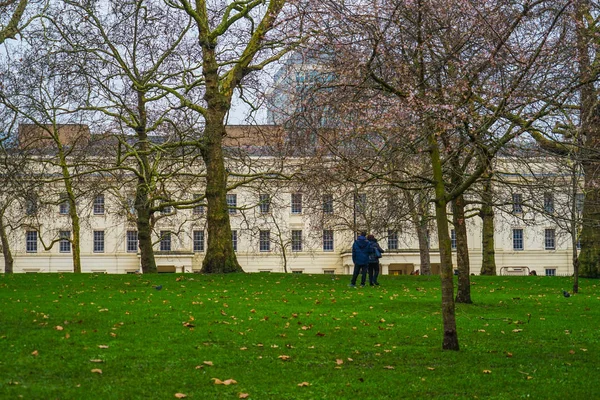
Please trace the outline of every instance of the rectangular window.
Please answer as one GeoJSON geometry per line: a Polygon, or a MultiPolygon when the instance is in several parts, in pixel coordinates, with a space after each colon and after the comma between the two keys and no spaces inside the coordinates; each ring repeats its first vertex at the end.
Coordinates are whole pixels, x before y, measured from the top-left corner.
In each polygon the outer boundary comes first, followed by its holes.
{"type": "Polygon", "coordinates": [[[333,230],[323,230],[323,250],[326,251],[333,251],[334,249],[334,235],[333,230]]]}
{"type": "Polygon", "coordinates": [[[204,231],[202,230],[194,230],[193,233],[193,251],[196,252],[202,252],[205,250],[204,231]]]}
{"type": "Polygon", "coordinates": [[[93,252],[98,253],[103,253],[105,250],[105,232],[103,231],[93,231],[93,252]]]}
{"type": "Polygon", "coordinates": [[[127,209],[129,214],[133,216],[136,215],[135,201],[136,199],[135,195],[131,195],[127,197],[127,209]]]}
{"type": "Polygon", "coordinates": [[[577,249],[580,250],[581,248],[581,240],[582,239],[578,238],[576,244],[577,249]]]}
{"type": "Polygon", "coordinates": [[[60,195],[59,214],[64,215],[65,215],[69,214],[70,208],[69,202],[68,199],[68,194],[64,193],[60,195]]]}
{"type": "Polygon", "coordinates": [[[291,213],[294,214],[301,214],[302,212],[302,194],[300,193],[292,193],[291,196],[291,213]]]}
{"type": "Polygon", "coordinates": [[[576,210],[579,214],[580,213],[583,211],[584,202],[585,198],[585,194],[583,193],[579,193],[576,195],[575,204],[576,210]]]}
{"type": "Polygon", "coordinates": [[[38,204],[39,200],[37,194],[32,192],[28,192],[25,198],[25,213],[29,216],[36,215],[38,211],[38,204]]]}
{"type": "Polygon", "coordinates": [[[259,205],[260,213],[265,214],[269,213],[270,211],[270,206],[271,202],[270,195],[268,194],[259,194],[259,205]]]}
{"type": "Polygon", "coordinates": [[[456,249],[457,248],[456,233],[455,229],[451,229],[451,247],[452,249],[456,249]]]}
{"type": "Polygon", "coordinates": [[[360,213],[364,213],[366,210],[367,201],[367,197],[365,193],[355,193],[354,201],[355,201],[354,207],[356,212],[360,213]]]}
{"type": "Polygon", "coordinates": [[[292,234],[291,241],[291,245],[292,251],[302,251],[302,230],[292,230],[291,233],[292,234]]]}
{"type": "Polygon", "coordinates": [[[59,244],[59,252],[62,253],[70,253],[71,251],[71,245],[70,238],[71,232],[69,231],[60,231],[59,234],[60,239],[59,244]]]}
{"type": "Polygon", "coordinates": [[[27,231],[26,234],[26,252],[29,253],[37,253],[38,245],[37,234],[39,233],[36,231],[27,231]]]}
{"type": "MultiPolygon", "coordinates": [[[[202,205],[195,205],[193,209],[193,215],[203,215],[204,213],[204,206],[202,205]]],[[[196,200],[200,199],[203,196],[199,194],[194,194],[193,197],[196,200]]]]}
{"type": "Polygon", "coordinates": [[[138,249],[138,232],[134,230],[130,230],[128,231],[127,232],[126,240],[127,252],[130,253],[137,253],[138,249]]]}
{"type": "Polygon", "coordinates": [[[391,250],[397,250],[398,248],[398,232],[396,231],[389,230],[388,233],[388,239],[387,237],[388,245],[388,249],[391,250]]]}
{"type": "Polygon", "coordinates": [[[227,194],[226,197],[226,201],[229,208],[228,209],[229,214],[236,214],[237,212],[237,194],[227,194]]]}
{"type": "Polygon", "coordinates": [[[513,229],[513,250],[515,250],[519,251],[524,249],[523,230],[524,229],[513,229]]]}
{"type": "Polygon", "coordinates": [[[556,269],[552,268],[546,268],[545,271],[545,276],[556,276],[556,269]]]}
{"type": "Polygon", "coordinates": [[[521,213],[523,212],[522,195],[523,194],[517,193],[516,193],[512,195],[512,201],[513,213],[521,213]]]}
{"type": "Polygon", "coordinates": [[[160,251],[171,251],[171,232],[169,231],[160,231],[160,251]]]}
{"type": "Polygon", "coordinates": [[[105,198],[103,194],[99,194],[101,195],[97,195],[94,199],[93,206],[93,211],[94,215],[103,215],[105,212],[105,198]]]}
{"type": "Polygon", "coordinates": [[[162,215],[169,214],[173,213],[173,207],[171,206],[163,206],[160,211],[162,215]]]}
{"type": "Polygon", "coordinates": [[[270,231],[268,230],[261,230],[259,234],[259,248],[261,252],[266,252],[270,251],[270,231]]]}
{"type": "Polygon", "coordinates": [[[327,195],[323,195],[323,213],[326,214],[333,214],[334,212],[333,195],[329,194],[325,194],[327,195]]]}
{"type": "Polygon", "coordinates": [[[545,193],[544,196],[544,208],[545,212],[550,214],[554,213],[554,198],[552,193],[545,193]]]}
{"type": "Polygon", "coordinates": [[[237,230],[232,230],[232,238],[233,248],[236,253],[238,249],[238,234],[237,230]]]}
{"type": "Polygon", "coordinates": [[[555,248],[555,229],[545,229],[545,249],[548,250],[554,250],[555,248]]]}

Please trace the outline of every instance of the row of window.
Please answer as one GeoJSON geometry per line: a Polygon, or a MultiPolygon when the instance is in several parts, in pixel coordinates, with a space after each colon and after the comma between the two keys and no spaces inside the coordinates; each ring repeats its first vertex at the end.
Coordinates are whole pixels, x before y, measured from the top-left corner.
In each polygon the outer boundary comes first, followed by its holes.
{"type": "MultiPolygon", "coordinates": [[[[205,234],[203,230],[193,230],[193,252],[201,252],[205,251],[205,234]]],[[[33,253],[38,252],[38,231],[26,231],[26,252],[33,253]]],[[[105,231],[93,231],[93,251],[97,253],[105,252],[105,231]]],[[[259,235],[259,251],[264,252],[271,251],[271,237],[270,230],[260,230],[259,235]]],[[[291,230],[291,251],[303,251],[303,230],[291,230]]],[[[522,228],[516,228],[512,230],[513,250],[519,251],[524,250],[524,232],[522,228]]],[[[70,231],[59,231],[59,250],[62,254],[71,252],[70,231]]],[[[131,230],[126,233],[126,246],[127,252],[138,252],[138,231],[131,230]]],[[[544,250],[556,250],[556,229],[545,229],[544,234],[544,250]]],[[[334,232],[330,230],[323,230],[322,247],[324,251],[334,251],[334,232]]],[[[172,237],[170,231],[160,231],[160,251],[172,251],[172,237]]],[[[394,231],[388,231],[387,244],[388,250],[398,250],[398,233],[394,231]]],[[[233,249],[237,252],[238,238],[238,231],[232,230],[233,249]]],[[[451,248],[455,250],[457,245],[456,232],[452,228],[451,233],[451,248]]]]}
{"type": "MultiPolygon", "coordinates": [[[[290,205],[292,214],[303,214],[303,193],[292,193],[290,205]]],[[[271,195],[267,194],[259,194],[259,211],[263,214],[267,214],[271,212],[271,195]]],[[[333,201],[333,197],[330,193],[322,196],[322,212],[325,214],[333,214],[334,210],[333,201]]],[[[237,214],[237,194],[226,194],[226,199],[230,214],[237,214]]]]}
{"type": "MultiPolygon", "coordinates": [[[[291,193],[291,214],[303,214],[303,193],[291,193]]],[[[105,215],[105,195],[99,194],[93,199],[93,215],[105,215]]],[[[515,214],[522,214],[524,208],[523,197],[522,193],[512,193],[512,212],[515,214]]],[[[322,212],[325,214],[334,214],[333,195],[327,194],[322,196],[322,212]]],[[[268,194],[259,194],[259,209],[261,213],[265,214],[270,212],[271,204],[271,196],[268,194]]],[[[33,215],[37,213],[37,208],[38,198],[34,195],[29,195],[26,200],[26,215],[33,215]]],[[[554,195],[551,193],[545,193],[543,203],[544,211],[550,214],[555,212],[554,195]]],[[[365,193],[355,193],[355,211],[360,212],[365,210],[367,201],[365,193]]],[[[226,194],[226,199],[230,214],[236,214],[238,205],[237,198],[237,194],[226,194]]],[[[69,213],[70,207],[66,194],[62,194],[59,206],[59,213],[65,215],[69,213]]],[[[576,208],[577,212],[582,212],[584,199],[584,195],[581,193],[576,196],[576,208]]],[[[200,205],[193,208],[193,215],[204,215],[204,207],[200,205]]],[[[134,205],[134,199],[130,198],[128,201],[131,214],[135,212],[134,205]]],[[[167,206],[161,210],[161,213],[166,214],[173,212],[173,207],[167,206]]],[[[196,193],[193,198],[197,199],[202,196],[196,193]]]]}
{"type": "MultiPolygon", "coordinates": [[[[544,229],[544,246],[545,250],[556,250],[556,229],[544,229]]],[[[512,230],[513,246],[513,250],[519,251],[524,250],[524,232],[522,228],[516,228],[512,230]]]]}
{"type": "MultiPolygon", "coordinates": [[[[291,193],[291,214],[303,214],[303,193],[291,193]]],[[[95,197],[93,201],[93,215],[105,215],[105,196],[101,194],[95,197]]],[[[268,194],[259,194],[259,209],[261,213],[266,214],[271,211],[271,196],[268,194]]],[[[333,195],[323,195],[322,202],[322,211],[326,214],[333,214],[334,210],[333,201],[333,195]]],[[[230,214],[236,214],[238,205],[237,198],[237,194],[227,194],[226,199],[230,214]]],[[[59,205],[59,214],[64,215],[69,214],[70,206],[65,193],[61,198],[59,205]]],[[[27,199],[26,208],[26,215],[33,215],[37,213],[37,198],[27,199]]],[[[204,206],[198,205],[192,209],[193,215],[204,215],[204,206]]],[[[134,198],[129,198],[128,203],[130,213],[135,213],[134,202],[134,198]]],[[[160,210],[162,214],[168,214],[173,212],[173,207],[166,206],[160,210]]],[[[202,196],[196,193],[193,198],[197,199],[202,196]]],[[[367,199],[364,199],[365,204],[367,199]]],[[[361,194],[359,197],[365,195],[361,194]]]]}
{"type": "MultiPolygon", "coordinates": [[[[515,214],[519,214],[523,213],[524,206],[523,201],[523,195],[520,193],[512,193],[512,212],[515,214]]],[[[553,193],[545,192],[543,200],[543,208],[546,213],[551,214],[555,212],[555,206],[554,197],[553,193]]],[[[583,209],[584,199],[584,193],[580,193],[576,195],[575,203],[576,211],[579,213],[581,213],[583,209]]]]}
{"type": "MultiPolygon", "coordinates": [[[[193,252],[203,252],[205,249],[205,232],[202,230],[194,230],[192,236],[193,252]]],[[[38,253],[38,231],[26,231],[26,251],[29,253],[38,253]]],[[[103,253],[105,250],[105,231],[93,231],[93,253],[103,253]]],[[[127,252],[137,253],[138,249],[138,231],[131,230],[126,232],[126,248],[127,252]]],[[[259,233],[259,251],[264,252],[271,251],[271,237],[270,230],[261,230],[259,233]]],[[[160,242],[159,247],[160,251],[171,251],[173,247],[172,244],[172,233],[169,231],[160,231],[160,242]]],[[[62,254],[71,252],[70,231],[60,231],[59,250],[62,254]]],[[[302,230],[292,230],[291,235],[291,247],[293,251],[302,251],[303,247],[302,230]]],[[[334,251],[334,232],[331,230],[323,230],[323,251],[334,251]]],[[[238,234],[237,230],[232,230],[232,239],[234,251],[237,251],[238,245],[238,234]]]]}

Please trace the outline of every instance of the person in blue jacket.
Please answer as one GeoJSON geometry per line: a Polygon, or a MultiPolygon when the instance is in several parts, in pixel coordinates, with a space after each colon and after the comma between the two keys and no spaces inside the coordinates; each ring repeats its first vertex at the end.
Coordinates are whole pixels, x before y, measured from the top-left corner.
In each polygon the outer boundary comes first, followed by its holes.
{"type": "Polygon", "coordinates": [[[384,251],[380,246],[374,236],[371,234],[367,236],[367,239],[370,243],[372,250],[369,255],[368,269],[368,273],[370,286],[379,286],[378,279],[380,267],[379,260],[384,252],[384,251]]]}
{"type": "Polygon", "coordinates": [[[352,258],[354,265],[354,269],[352,279],[349,285],[351,287],[356,287],[356,283],[359,273],[362,273],[361,287],[364,287],[366,281],[366,277],[369,260],[369,255],[372,250],[369,242],[366,237],[366,232],[361,232],[360,234],[354,242],[352,248],[352,258]]]}

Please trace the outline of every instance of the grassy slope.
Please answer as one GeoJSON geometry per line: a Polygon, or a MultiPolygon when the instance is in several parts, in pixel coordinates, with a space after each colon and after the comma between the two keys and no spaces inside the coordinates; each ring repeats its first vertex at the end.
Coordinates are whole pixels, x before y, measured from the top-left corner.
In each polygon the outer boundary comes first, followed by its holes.
{"type": "Polygon", "coordinates": [[[129,275],[26,275],[0,276],[0,398],[59,399],[96,398],[100,399],[173,398],[176,392],[195,399],[238,398],[240,393],[248,393],[250,399],[351,399],[447,397],[462,398],[591,398],[599,391],[600,352],[600,289],[595,281],[582,281],[582,294],[565,299],[560,290],[570,288],[569,278],[525,277],[473,277],[473,304],[456,306],[461,352],[442,352],[439,278],[418,276],[384,277],[380,288],[349,289],[347,276],[333,280],[328,275],[233,274],[224,276],[178,275],[133,276],[129,275]],[[237,385],[215,385],[211,378],[236,379],[237,385]],[[300,382],[308,382],[311,386],[299,387],[300,382]],[[151,286],[162,284],[160,292],[151,286]],[[103,374],[90,372],[98,367],[103,374]]]}

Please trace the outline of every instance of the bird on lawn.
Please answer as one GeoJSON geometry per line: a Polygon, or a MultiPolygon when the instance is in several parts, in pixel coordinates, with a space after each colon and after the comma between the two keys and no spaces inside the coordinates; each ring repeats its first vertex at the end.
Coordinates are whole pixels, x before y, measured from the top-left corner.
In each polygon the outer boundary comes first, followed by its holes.
{"type": "Polygon", "coordinates": [[[157,290],[161,290],[162,289],[162,285],[158,285],[153,287],[157,290]]]}
{"type": "Polygon", "coordinates": [[[571,295],[570,293],[564,290],[563,291],[563,296],[566,298],[570,297],[571,295]]]}

